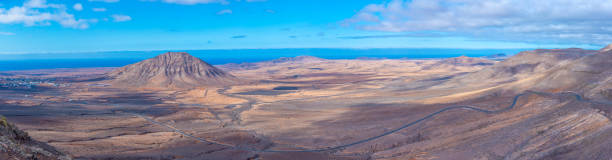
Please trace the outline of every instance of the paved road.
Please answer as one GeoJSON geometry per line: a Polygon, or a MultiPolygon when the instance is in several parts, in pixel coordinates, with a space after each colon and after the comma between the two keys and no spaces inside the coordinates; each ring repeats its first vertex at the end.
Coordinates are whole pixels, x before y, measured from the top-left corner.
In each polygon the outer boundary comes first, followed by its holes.
{"type": "Polygon", "coordinates": [[[346,144],[322,148],[314,149],[292,150],[260,150],[244,147],[234,146],[220,143],[208,140],[194,136],[178,129],[160,122],[158,122],[145,116],[133,113],[126,113],[135,116],[140,117],[152,123],[160,125],[170,129],[178,133],[183,135],[205,143],[211,144],[215,144],[233,148],[233,149],[257,152],[320,152],[340,150],[349,147],[368,142],[375,140],[400,131],[404,129],[419,123],[423,122],[432,118],[435,116],[447,111],[459,109],[463,109],[475,111],[487,114],[497,114],[513,109],[516,105],[520,97],[532,94],[542,96],[565,95],[570,95],[576,99],[577,101],[591,103],[612,105],[612,102],[602,102],[587,100],[577,93],[569,91],[556,93],[539,92],[531,91],[525,91],[527,92],[516,95],[513,99],[512,103],[507,107],[496,110],[488,110],[479,108],[472,106],[466,105],[450,106],[437,111],[417,120],[407,123],[397,128],[372,137],[366,138],[361,140],[346,144]]]}

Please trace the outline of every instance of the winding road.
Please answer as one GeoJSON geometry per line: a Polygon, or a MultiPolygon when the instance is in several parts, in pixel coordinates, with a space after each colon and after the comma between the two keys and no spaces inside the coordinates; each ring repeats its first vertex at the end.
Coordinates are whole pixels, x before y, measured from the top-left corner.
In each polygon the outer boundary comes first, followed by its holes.
{"type": "Polygon", "coordinates": [[[530,91],[526,91],[526,92],[516,95],[513,99],[512,103],[507,107],[496,110],[489,110],[478,108],[473,106],[465,105],[450,106],[439,110],[424,117],[411,122],[405,124],[395,129],[382,133],[378,135],[350,143],[334,146],[322,148],[313,149],[293,150],[259,150],[246,147],[235,146],[216,142],[197,137],[187,133],[181,130],[171,126],[154,120],[145,116],[133,113],[126,113],[134,116],[142,118],[154,124],[160,125],[170,129],[175,132],[199,141],[210,144],[215,144],[233,148],[233,149],[256,152],[277,152],[275,153],[284,152],[320,152],[340,150],[349,147],[368,142],[375,140],[400,131],[404,129],[430,119],[435,116],[450,110],[463,109],[475,111],[487,114],[497,114],[513,109],[517,104],[520,97],[533,94],[541,96],[564,95],[568,94],[575,98],[577,101],[591,103],[612,105],[612,102],[601,102],[588,100],[584,99],[581,95],[575,92],[567,91],[565,92],[553,93],[530,91]]]}

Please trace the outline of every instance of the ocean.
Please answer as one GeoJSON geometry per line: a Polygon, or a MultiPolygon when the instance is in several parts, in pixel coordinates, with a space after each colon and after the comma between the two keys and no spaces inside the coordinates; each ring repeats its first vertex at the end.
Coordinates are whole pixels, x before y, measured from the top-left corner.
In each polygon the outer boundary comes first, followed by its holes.
{"type": "MultiPolygon", "coordinates": [[[[479,57],[502,53],[508,55],[512,55],[528,49],[425,49],[405,48],[383,49],[343,49],[310,48],[306,49],[244,49],[222,50],[172,50],[174,51],[187,52],[211,64],[216,65],[230,63],[258,62],[276,59],[282,57],[292,57],[305,55],[318,57],[328,59],[351,59],[367,57],[368,58],[379,58],[398,59],[402,58],[413,59],[446,58],[462,56],[479,57]]],[[[134,63],[167,52],[160,49],[160,51],[124,51],[102,52],[66,53],[25,54],[0,54],[0,71],[65,68],[113,67],[119,67],[134,63]]]]}

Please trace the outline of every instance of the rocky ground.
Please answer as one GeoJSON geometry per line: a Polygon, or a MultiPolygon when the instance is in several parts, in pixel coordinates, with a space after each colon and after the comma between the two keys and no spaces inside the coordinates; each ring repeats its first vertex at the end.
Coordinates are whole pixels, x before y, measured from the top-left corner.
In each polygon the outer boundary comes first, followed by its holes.
{"type": "Polygon", "coordinates": [[[71,158],[53,147],[41,142],[34,140],[25,132],[19,129],[14,125],[8,122],[6,118],[0,115],[0,159],[11,160],[54,160],[60,159],[61,160],[70,160],[71,158]]]}
{"type": "Polygon", "coordinates": [[[610,131],[610,72],[602,68],[611,64],[604,60],[611,53],[589,50],[569,49],[565,50],[539,50],[521,53],[503,61],[494,61],[477,58],[462,57],[439,60],[391,60],[387,59],[329,60],[305,56],[258,63],[230,64],[215,67],[240,79],[240,83],[229,85],[209,85],[185,88],[141,87],[121,87],[94,84],[114,84],[114,81],[90,75],[91,81],[85,81],[87,76],[65,80],[71,86],[61,87],[37,88],[30,90],[0,90],[0,112],[35,139],[44,142],[80,159],[606,159],[612,156],[607,153],[610,131]],[[448,107],[463,105],[490,110],[515,106],[511,109],[500,113],[485,113],[467,109],[458,109],[446,111],[387,135],[366,142],[330,150],[313,152],[284,152],[327,148],[348,144],[386,133],[448,107]],[[552,94],[531,94],[519,97],[514,101],[516,95],[531,91],[540,91],[552,94]],[[577,99],[572,94],[561,91],[574,91],[585,99],[577,99]]]}

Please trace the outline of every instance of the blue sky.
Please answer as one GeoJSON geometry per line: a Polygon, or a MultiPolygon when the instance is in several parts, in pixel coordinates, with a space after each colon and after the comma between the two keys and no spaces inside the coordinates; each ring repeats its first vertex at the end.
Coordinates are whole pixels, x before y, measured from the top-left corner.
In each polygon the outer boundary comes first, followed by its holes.
{"type": "Polygon", "coordinates": [[[565,0],[555,1],[556,6],[543,2],[512,0],[465,0],[461,1],[419,0],[406,1],[398,0],[384,1],[364,0],[180,0],[27,0],[23,1],[0,1],[0,53],[25,53],[146,50],[225,49],[266,48],[560,48],[571,47],[598,48],[611,41],[612,26],[609,22],[612,16],[612,0],[596,0],[584,2],[565,0]],[[520,8],[539,8],[536,12],[520,8]]]}

